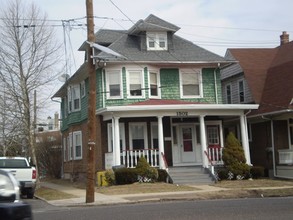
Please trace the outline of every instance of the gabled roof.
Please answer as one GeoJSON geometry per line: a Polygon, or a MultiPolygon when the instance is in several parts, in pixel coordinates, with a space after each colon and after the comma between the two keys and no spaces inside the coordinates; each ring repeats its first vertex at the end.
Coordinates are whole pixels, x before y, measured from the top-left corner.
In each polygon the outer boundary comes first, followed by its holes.
{"type": "Polygon", "coordinates": [[[268,68],[267,76],[264,88],[260,107],[257,113],[260,114],[270,112],[280,112],[289,110],[293,110],[292,100],[293,98],[293,40],[291,42],[280,46],[277,48],[277,53],[269,69],[268,68]]]}
{"type": "Polygon", "coordinates": [[[264,86],[268,68],[269,68],[276,54],[277,50],[278,49],[272,48],[265,49],[261,48],[256,48],[252,49],[228,49],[233,58],[238,61],[241,68],[241,70],[244,74],[246,80],[251,91],[255,104],[260,102],[264,86]]]}
{"type": "Polygon", "coordinates": [[[179,30],[180,28],[168,22],[163,20],[152,14],[151,14],[144,20],[139,20],[134,26],[129,29],[128,33],[131,34],[137,34],[142,31],[148,31],[152,32],[165,31],[175,32],[179,30]]]}
{"type": "Polygon", "coordinates": [[[293,41],[274,48],[262,49],[261,48],[251,49],[228,49],[229,53],[234,59],[239,61],[238,65],[240,66],[246,79],[253,96],[255,102],[260,104],[259,110],[254,111],[251,115],[268,114],[274,114],[280,112],[284,112],[293,110],[292,101],[293,103],[293,41]]]}

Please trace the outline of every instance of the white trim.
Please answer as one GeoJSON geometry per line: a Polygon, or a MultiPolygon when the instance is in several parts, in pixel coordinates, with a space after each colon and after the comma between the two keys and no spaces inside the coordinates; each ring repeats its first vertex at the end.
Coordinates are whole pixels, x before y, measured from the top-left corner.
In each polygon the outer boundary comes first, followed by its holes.
{"type": "MultiPolygon", "coordinates": [[[[107,132],[108,138],[108,153],[112,153],[113,151],[113,147],[111,142],[112,140],[114,144],[114,141],[112,139],[112,123],[108,123],[107,130],[109,131],[107,132]]],[[[125,136],[125,127],[124,123],[119,123],[119,125],[120,133],[119,131],[120,136],[120,140],[122,140],[122,150],[126,151],[125,136]]]]}
{"type": "Polygon", "coordinates": [[[145,87],[144,74],[144,70],[142,69],[126,69],[126,74],[127,94],[127,98],[130,99],[144,98],[145,96],[145,87]],[[131,73],[135,73],[136,72],[140,74],[140,81],[141,89],[140,87],[141,93],[141,95],[131,95],[130,86],[130,75],[131,73]]]}
{"type": "Polygon", "coordinates": [[[74,151],[72,138],[72,136],[73,138],[72,133],[69,133],[68,139],[69,141],[68,140],[69,152],[69,160],[73,160],[74,156],[74,151]]]}
{"type": "Polygon", "coordinates": [[[63,137],[63,160],[65,163],[68,159],[67,143],[67,137],[63,137]]]}
{"type": "Polygon", "coordinates": [[[80,88],[81,98],[82,98],[86,96],[86,87],[84,79],[80,84],[80,88]]]}
{"type": "Polygon", "coordinates": [[[74,131],[73,134],[73,143],[74,155],[74,159],[76,160],[78,160],[82,159],[83,155],[83,151],[82,136],[82,132],[80,131],[74,131]],[[77,151],[76,149],[78,145],[79,147],[80,145],[80,156],[78,156],[76,155],[77,151]],[[78,136],[80,136],[80,143],[77,143],[76,138],[78,136]]]}
{"type": "Polygon", "coordinates": [[[123,87],[122,74],[122,70],[120,69],[113,69],[109,68],[111,69],[105,69],[106,81],[106,91],[105,91],[107,95],[106,96],[107,99],[122,99],[123,97],[123,87]],[[119,76],[120,82],[119,80],[120,90],[120,95],[114,96],[110,96],[110,87],[109,80],[110,80],[109,78],[110,74],[119,74],[120,78],[119,76]]]}
{"type": "Polygon", "coordinates": [[[167,32],[147,32],[146,36],[146,40],[147,50],[150,51],[157,51],[168,50],[168,41],[167,32]],[[161,41],[165,43],[165,46],[163,47],[160,46],[160,39],[163,39],[163,41],[161,41]],[[149,44],[151,40],[154,44],[154,45],[152,48],[149,44]]]}
{"type": "Polygon", "coordinates": [[[148,83],[149,93],[149,97],[155,99],[160,99],[161,97],[161,90],[160,75],[160,71],[155,69],[148,69],[148,83]],[[158,95],[156,96],[151,95],[151,86],[150,77],[151,73],[155,73],[156,74],[157,82],[157,89],[158,95]]]}
{"type": "Polygon", "coordinates": [[[202,76],[202,70],[198,68],[196,69],[186,69],[184,68],[179,70],[179,74],[180,92],[180,97],[184,99],[185,98],[202,98],[203,96],[202,76]],[[199,93],[198,95],[184,95],[183,92],[183,79],[182,75],[185,73],[193,73],[198,75],[198,79],[199,93]]]}

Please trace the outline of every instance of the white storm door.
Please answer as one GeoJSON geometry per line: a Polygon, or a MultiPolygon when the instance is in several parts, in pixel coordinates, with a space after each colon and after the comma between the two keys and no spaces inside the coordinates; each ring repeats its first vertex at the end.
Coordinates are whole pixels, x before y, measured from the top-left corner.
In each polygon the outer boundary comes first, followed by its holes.
{"type": "Polygon", "coordinates": [[[195,143],[194,126],[190,125],[183,125],[185,126],[180,126],[180,137],[181,141],[180,145],[181,151],[181,162],[184,163],[192,163],[196,162],[195,149],[195,143]]]}

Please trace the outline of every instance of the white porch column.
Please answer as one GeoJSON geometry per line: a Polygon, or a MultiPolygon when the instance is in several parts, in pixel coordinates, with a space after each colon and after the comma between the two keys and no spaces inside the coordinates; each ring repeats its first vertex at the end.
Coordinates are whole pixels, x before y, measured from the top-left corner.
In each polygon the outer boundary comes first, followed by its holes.
{"type": "Polygon", "coordinates": [[[164,155],[164,144],[163,127],[162,116],[158,116],[158,136],[159,152],[159,165],[160,169],[164,169],[166,168],[164,162],[164,160],[162,156],[162,152],[164,155]]]}
{"type": "Polygon", "coordinates": [[[250,154],[249,145],[248,136],[246,120],[246,116],[244,114],[240,116],[240,120],[241,134],[242,144],[246,160],[246,163],[249,165],[251,165],[251,161],[250,154]]]}
{"type": "MultiPolygon", "coordinates": [[[[121,165],[120,152],[120,139],[119,122],[119,117],[114,117],[114,126],[113,143],[113,158],[114,164],[115,166],[120,165],[121,165]]],[[[113,124],[113,119],[112,122],[113,124]]]]}
{"type": "Polygon", "coordinates": [[[200,131],[201,137],[202,153],[202,159],[203,167],[207,168],[208,166],[208,159],[205,153],[205,151],[207,151],[206,133],[204,117],[206,116],[200,115],[199,120],[200,118],[200,131]]]}

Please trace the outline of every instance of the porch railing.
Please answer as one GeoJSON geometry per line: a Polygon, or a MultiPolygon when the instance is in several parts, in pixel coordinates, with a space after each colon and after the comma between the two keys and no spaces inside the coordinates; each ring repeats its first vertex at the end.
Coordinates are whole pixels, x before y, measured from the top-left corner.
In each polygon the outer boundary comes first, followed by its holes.
{"type": "Polygon", "coordinates": [[[278,149],[279,157],[279,164],[293,164],[293,150],[291,149],[280,149],[279,151],[278,149]]]}
{"type": "Polygon", "coordinates": [[[136,167],[138,161],[140,157],[145,157],[150,166],[154,167],[158,167],[159,165],[159,150],[157,149],[139,149],[137,150],[128,150],[122,151],[121,156],[121,163],[127,167],[132,168],[136,167]]]}
{"type": "Polygon", "coordinates": [[[217,146],[215,147],[208,147],[208,150],[207,155],[209,159],[210,160],[211,160],[214,165],[221,165],[223,164],[222,155],[222,149],[224,148],[217,146]]]}

